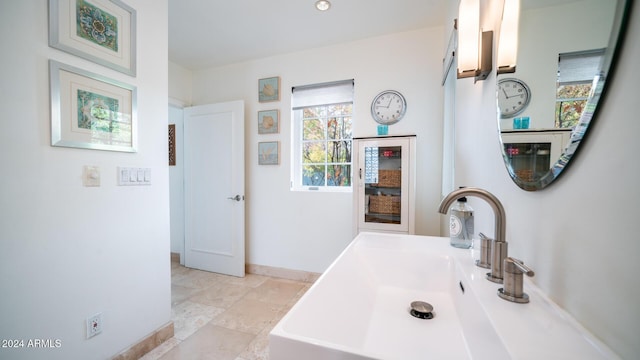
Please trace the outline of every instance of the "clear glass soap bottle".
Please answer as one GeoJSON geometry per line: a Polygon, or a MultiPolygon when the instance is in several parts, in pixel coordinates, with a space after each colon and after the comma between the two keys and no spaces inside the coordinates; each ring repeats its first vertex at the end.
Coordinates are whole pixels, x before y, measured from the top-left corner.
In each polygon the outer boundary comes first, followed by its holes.
{"type": "Polygon", "coordinates": [[[474,231],[474,220],[472,207],[468,205],[466,197],[462,197],[451,207],[450,218],[450,245],[454,247],[467,249],[472,247],[474,231]]]}

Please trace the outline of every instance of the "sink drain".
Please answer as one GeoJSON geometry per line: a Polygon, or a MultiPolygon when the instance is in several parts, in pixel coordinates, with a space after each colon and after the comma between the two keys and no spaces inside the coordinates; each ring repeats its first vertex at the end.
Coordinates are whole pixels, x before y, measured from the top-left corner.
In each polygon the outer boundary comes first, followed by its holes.
{"type": "Polygon", "coordinates": [[[433,310],[433,306],[427,302],[419,301],[414,301],[411,303],[410,314],[415,317],[422,319],[432,319],[434,316],[433,310]]]}

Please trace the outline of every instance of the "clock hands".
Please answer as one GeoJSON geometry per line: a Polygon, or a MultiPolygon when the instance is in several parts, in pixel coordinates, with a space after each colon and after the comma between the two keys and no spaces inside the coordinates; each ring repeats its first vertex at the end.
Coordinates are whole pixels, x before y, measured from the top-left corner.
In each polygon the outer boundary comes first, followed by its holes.
{"type": "Polygon", "coordinates": [[[514,94],[516,95],[511,95],[511,96],[508,94],[507,93],[503,87],[502,91],[504,94],[506,99],[509,99],[513,97],[522,96],[522,94],[518,93],[514,94]]]}
{"type": "Polygon", "coordinates": [[[390,99],[387,105],[386,106],[380,105],[376,105],[375,107],[377,108],[382,107],[389,108],[393,100],[393,97],[390,97],[390,99]]]}

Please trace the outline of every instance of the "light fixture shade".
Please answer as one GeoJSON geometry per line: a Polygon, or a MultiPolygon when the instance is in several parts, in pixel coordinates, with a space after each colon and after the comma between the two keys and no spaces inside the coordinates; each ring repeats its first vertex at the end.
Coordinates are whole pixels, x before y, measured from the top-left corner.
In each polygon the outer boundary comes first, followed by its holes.
{"type": "Polygon", "coordinates": [[[498,48],[498,60],[497,58],[498,73],[504,73],[515,72],[517,61],[519,27],[521,0],[505,0],[503,11],[498,48]]]}
{"type": "Polygon", "coordinates": [[[480,5],[479,0],[461,0],[459,5],[458,24],[458,77],[465,77],[474,76],[479,66],[479,43],[480,29],[479,25],[480,13],[480,5]]]}
{"type": "Polygon", "coordinates": [[[317,2],[316,0],[315,6],[318,10],[323,11],[327,11],[331,7],[331,3],[327,0],[318,0],[317,2]]]}

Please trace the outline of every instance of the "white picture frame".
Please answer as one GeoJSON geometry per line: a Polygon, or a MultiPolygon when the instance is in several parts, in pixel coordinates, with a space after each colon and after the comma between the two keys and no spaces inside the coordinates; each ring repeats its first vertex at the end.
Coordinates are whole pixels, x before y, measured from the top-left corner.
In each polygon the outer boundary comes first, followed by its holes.
{"type": "Polygon", "coordinates": [[[107,67],[132,76],[136,76],[136,12],[133,8],[118,0],[67,0],[49,0],[49,46],[89,60],[107,67]]]}
{"type": "Polygon", "coordinates": [[[50,62],[51,146],[127,152],[137,152],[137,90],[134,86],[52,60],[50,62]]]}

